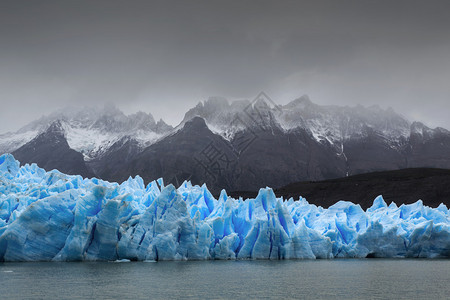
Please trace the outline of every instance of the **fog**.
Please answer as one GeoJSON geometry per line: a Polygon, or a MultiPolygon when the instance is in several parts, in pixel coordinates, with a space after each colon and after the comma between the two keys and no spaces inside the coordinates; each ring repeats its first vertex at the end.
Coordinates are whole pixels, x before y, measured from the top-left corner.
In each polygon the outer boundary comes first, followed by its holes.
{"type": "Polygon", "coordinates": [[[319,104],[353,105],[358,104],[391,107],[411,120],[420,120],[432,127],[439,126],[450,128],[450,32],[450,1],[202,1],[0,1],[0,133],[15,130],[42,115],[70,104],[101,105],[105,102],[113,103],[127,113],[143,110],[176,126],[187,110],[210,96],[223,96],[229,99],[251,99],[264,90],[276,103],[283,104],[307,93],[312,101],[319,104]]]}

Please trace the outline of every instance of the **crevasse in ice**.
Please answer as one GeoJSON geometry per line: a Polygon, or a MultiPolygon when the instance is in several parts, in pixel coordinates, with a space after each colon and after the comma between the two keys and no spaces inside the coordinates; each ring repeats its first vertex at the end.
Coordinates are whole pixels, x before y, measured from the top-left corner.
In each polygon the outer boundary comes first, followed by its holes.
{"type": "Polygon", "coordinates": [[[381,196],[377,197],[371,207],[365,212],[361,207],[350,202],[341,201],[326,209],[310,204],[302,197],[298,201],[278,199],[270,188],[261,189],[256,199],[232,199],[223,191],[217,201],[205,186],[193,186],[186,181],[177,189],[172,185],[164,186],[162,179],[154,181],[146,186],[140,177],[131,178],[120,184],[62,174],[55,170],[46,172],[35,164],[19,167],[19,162],[10,154],[0,155],[0,261],[72,261],[95,260],[163,260],[248,259],[303,259],[349,257],[423,257],[427,258],[450,257],[450,211],[443,203],[437,209],[424,206],[420,200],[413,204],[398,206],[394,203],[387,205],[381,196]]]}

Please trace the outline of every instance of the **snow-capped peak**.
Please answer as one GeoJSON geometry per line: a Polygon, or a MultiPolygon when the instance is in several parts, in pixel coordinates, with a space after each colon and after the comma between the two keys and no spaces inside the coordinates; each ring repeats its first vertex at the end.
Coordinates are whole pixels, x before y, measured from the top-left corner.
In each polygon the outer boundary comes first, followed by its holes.
{"type": "Polygon", "coordinates": [[[405,118],[390,109],[384,110],[377,106],[365,107],[360,105],[352,107],[345,106],[323,105],[314,104],[306,95],[292,101],[285,105],[277,105],[264,94],[252,101],[244,100],[229,103],[226,99],[214,97],[200,103],[195,107],[186,113],[183,123],[195,116],[201,116],[213,131],[228,139],[232,139],[237,132],[248,129],[271,129],[278,128],[285,131],[294,130],[298,128],[304,129],[312,135],[316,141],[333,145],[339,150],[345,140],[366,136],[368,128],[386,138],[393,145],[398,144],[400,140],[408,138],[410,131],[410,124],[405,118]]]}
{"type": "Polygon", "coordinates": [[[135,140],[143,147],[148,146],[172,130],[173,128],[161,120],[156,123],[152,115],[144,112],[138,112],[127,116],[121,111],[113,105],[106,105],[103,107],[85,107],[81,108],[69,107],[63,108],[30,123],[20,129],[15,133],[5,134],[1,136],[0,143],[0,148],[1,152],[12,152],[35,137],[40,133],[47,131],[53,126],[58,126],[66,138],[68,143],[71,148],[82,153],[86,160],[91,160],[97,157],[106,151],[116,142],[127,136],[135,140]]]}

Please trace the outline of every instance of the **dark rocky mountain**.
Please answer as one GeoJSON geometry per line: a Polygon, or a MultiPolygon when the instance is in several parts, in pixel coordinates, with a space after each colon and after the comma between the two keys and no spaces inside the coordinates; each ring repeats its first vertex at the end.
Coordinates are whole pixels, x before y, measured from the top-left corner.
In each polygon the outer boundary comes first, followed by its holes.
{"type": "Polygon", "coordinates": [[[82,154],[70,148],[64,136],[64,131],[60,122],[56,121],[45,131],[29,142],[13,152],[14,157],[22,163],[20,164],[35,163],[47,170],[51,170],[56,169],[63,173],[75,175],[81,175],[84,177],[93,177],[94,174],[86,165],[82,154]]]}
{"type": "Polygon", "coordinates": [[[419,122],[414,122],[411,126],[411,135],[406,149],[407,163],[407,167],[437,167],[450,169],[450,162],[449,158],[450,152],[450,133],[448,130],[441,128],[431,129],[419,122]]]}
{"type": "Polygon", "coordinates": [[[128,178],[129,174],[123,174],[120,176],[116,175],[128,168],[128,163],[138,155],[142,150],[140,144],[134,139],[130,137],[124,137],[113,144],[102,156],[86,162],[89,168],[95,173],[97,177],[110,181],[122,181],[128,178]]]}
{"type": "Polygon", "coordinates": [[[139,175],[147,182],[160,177],[164,178],[166,183],[172,183],[179,186],[184,180],[189,180],[196,184],[211,183],[211,186],[226,188],[233,188],[237,179],[233,176],[236,174],[237,161],[231,161],[227,162],[226,158],[232,156],[232,150],[228,142],[220,136],[211,132],[202,118],[194,117],[193,119],[185,123],[182,129],[177,131],[154,144],[148,147],[143,151],[128,160],[124,168],[118,168],[107,179],[109,180],[120,181],[124,180],[130,176],[139,175]],[[222,163],[228,163],[227,172],[223,172],[222,163]]]}
{"type": "Polygon", "coordinates": [[[113,105],[106,105],[102,108],[94,107],[77,108],[69,107],[58,110],[50,114],[30,123],[17,131],[13,133],[8,133],[0,135],[0,153],[12,152],[22,146],[29,142],[38,135],[46,131],[51,124],[55,122],[59,122],[65,138],[70,147],[78,152],[82,153],[85,161],[89,161],[97,159],[105,154],[116,143],[124,139],[131,139],[137,142],[141,150],[172,131],[173,127],[160,120],[156,122],[151,114],[139,112],[127,116],[113,105]]]}
{"type": "Polygon", "coordinates": [[[254,141],[243,151],[236,158],[242,171],[241,176],[234,186],[233,190],[237,189],[241,190],[246,189],[256,190],[261,187],[268,186],[280,187],[288,182],[303,180],[305,177],[314,180],[319,180],[325,178],[332,178],[345,176],[346,170],[346,163],[342,156],[334,152],[331,147],[324,146],[312,139],[304,129],[300,128],[286,132],[284,132],[276,128],[270,131],[259,128],[255,128],[253,132],[245,131],[239,133],[230,141],[234,148],[238,148],[242,140],[247,141],[254,137],[254,141]]]}
{"type": "MultiPolygon", "coordinates": [[[[284,134],[274,129],[274,133],[258,130],[253,133],[245,132],[239,133],[231,142],[209,130],[204,120],[199,117],[195,117],[185,123],[182,129],[149,147],[126,162],[127,168],[118,167],[116,172],[103,177],[108,180],[123,181],[131,175],[141,175],[146,182],[162,176],[168,182],[178,185],[185,180],[190,180],[195,184],[207,183],[212,192],[217,193],[224,188],[228,190],[249,189],[258,190],[262,181],[273,186],[280,186],[287,182],[309,178],[317,179],[342,176],[345,172],[345,163],[343,159],[333,153],[332,149],[323,147],[311,140],[305,131],[301,129],[284,134]],[[241,149],[243,141],[251,141],[253,134],[257,134],[257,138],[249,144],[246,149],[241,149]],[[292,154],[296,153],[309,153],[304,157],[292,154]],[[323,162],[324,166],[320,167],[323,162]]],[[[120,154],[117,158],[126,159],[126,155],[120,154]]],[[[105,159],[110,162],[117,160],[105,159]]]]}
{"type": "Polygon", "coordinates": [[[450,132],[442,128],[431,129],[418,122],[411,123],[391,109],[384,110],[378,107],[345,107],[316,105],[304,96],[285,105],[276,105],[264,93],[254,101],[243,100],[230,103],[222,98],[212,98],[199,104],[187,112],[183,121],[174,129],[162,121],[156,122],[150,114],[142,113],[127,116],[112,106],[97,110],[84,110],[55,113],[32,123],[14,134],[0,136],[0,149],[15,147],[13,154],[23,163],[35,162],[47,169],[56,168],[63,172],[88,176],[94,175],[109,181],[124,181],[130,176],[139,175],[147,182],[162,177],[165,181],[179,185],[185,180],[190,180],[195,184],[206,183],[215,194],[224,188],[228,191],[255,191],[261,187],[269,186],[279,188],[291,182],[314,181],[344,177],[362,173],[420,167],[435,168],[450,168],[450,132]],[[33,132],[38,132],[37,136],[29,141],[22,139],[31,137],[33,132]]]}

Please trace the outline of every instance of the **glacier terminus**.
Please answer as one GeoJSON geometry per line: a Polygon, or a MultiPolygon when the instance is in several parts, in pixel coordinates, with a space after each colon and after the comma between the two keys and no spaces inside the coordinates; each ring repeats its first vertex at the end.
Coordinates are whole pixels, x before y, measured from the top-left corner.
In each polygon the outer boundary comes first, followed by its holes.
{"type": "Polygon", "coordinates": [[[262,188],[255,199],[232,199],[223,189],[218,199],[214,198],[205,185],[198,186],[186,181],[177,188],[172,185],[165,186],[162,179],[149,183],[146,187],[141,177],[130,178],[122,184],[64,174],[56,170],[47,172],[34,164],[22,166],[11,154],[0,155],[0,261],[99,261],[134,260],[138,261],[236,259],[292,259],[390,257],[401,258],[450,258],[450,210],[443,204],[436,208],[427,207],[419,200],[413,204],[397,206],[394,202],[387,206],[381,195],[375,199],[372,206],[365,211],[358,205],[343,200],[326,209],[309,203],[302,196],[298,200],[277,198],[271,188],[262,188]]]}

